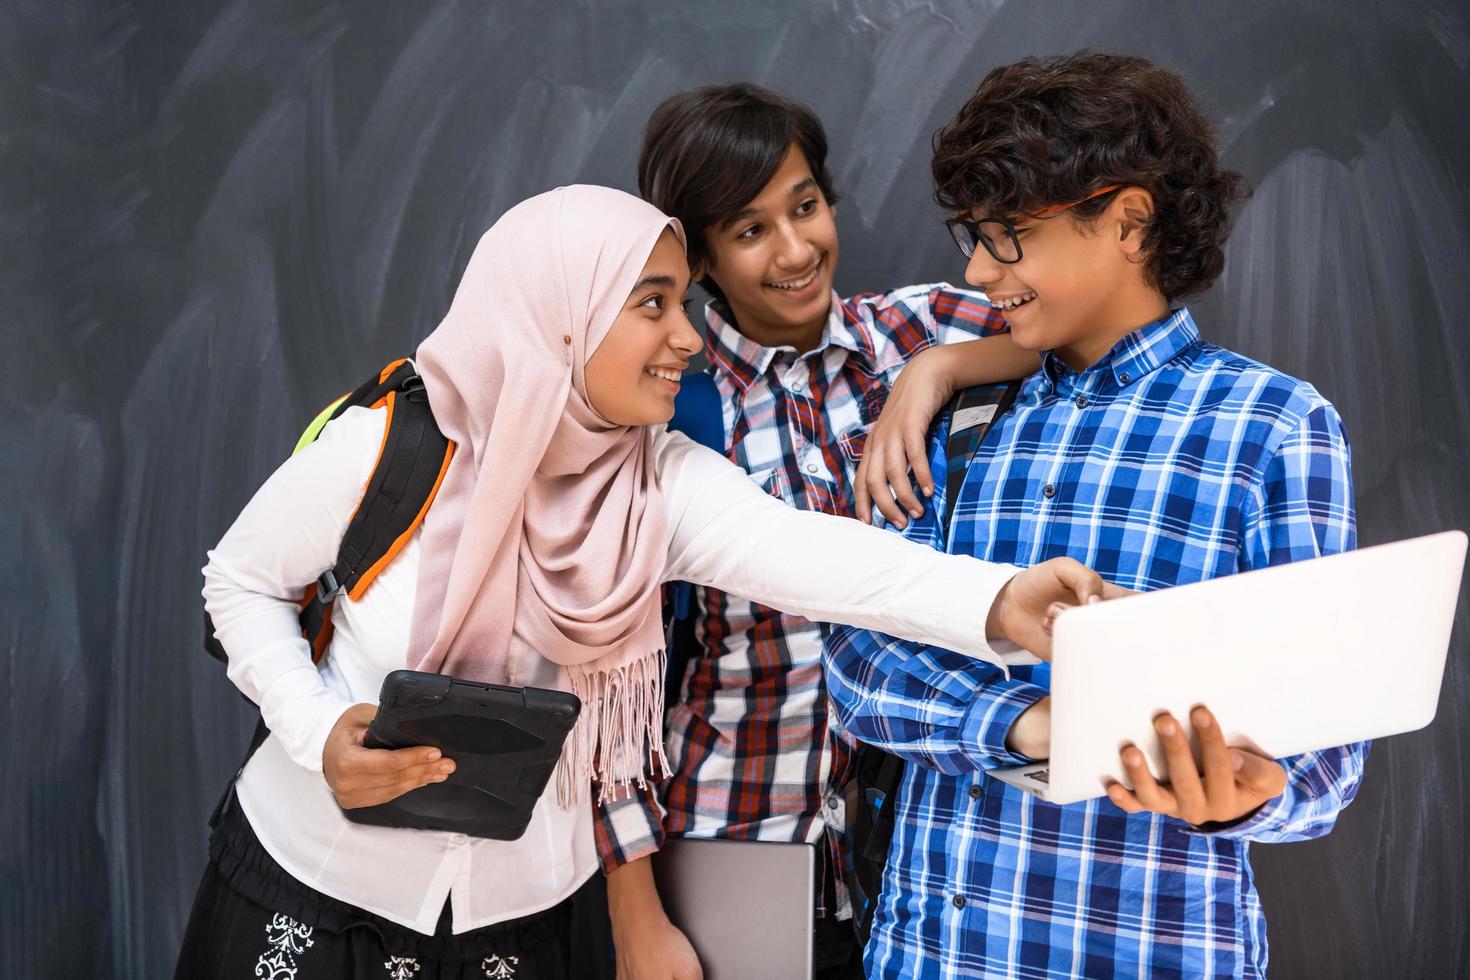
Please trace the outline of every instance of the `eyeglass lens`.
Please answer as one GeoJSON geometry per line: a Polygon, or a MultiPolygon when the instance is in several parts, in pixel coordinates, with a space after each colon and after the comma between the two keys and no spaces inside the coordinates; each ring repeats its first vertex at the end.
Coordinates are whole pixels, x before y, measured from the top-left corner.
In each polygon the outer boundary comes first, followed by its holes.
{"type": "Polygon", "coordinates": [[[958,247],[967,258],[972,256],[977,243],[976,236],[993,258],[998,261],[1008,263],[1018,261],[1020,257],[1019,244],[1012,230],[1001,222],[991,221],[976,222],[963,220],[953,220],[948,226],[958,247]]]}

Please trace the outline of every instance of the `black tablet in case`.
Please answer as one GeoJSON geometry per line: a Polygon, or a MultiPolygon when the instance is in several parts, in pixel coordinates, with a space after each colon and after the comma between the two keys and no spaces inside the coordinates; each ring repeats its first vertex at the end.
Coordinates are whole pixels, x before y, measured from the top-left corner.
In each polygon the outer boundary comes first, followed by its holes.
{"type": "Polygon", "coordinates": [[[433,745],[456,763],[456,769],[444,782],[423,786],[384,804],[343,810],[348,819],[364,824],[445,831],[500,840],[517,840],[525,831],[535,806],[557,764],[566,737],[580,713],[581,703],[574,695],[560,691],[473,683],[438,674],[398,669],[386,676],[381,690],[379,708],[363,744],[372,749],[433,745]]]}

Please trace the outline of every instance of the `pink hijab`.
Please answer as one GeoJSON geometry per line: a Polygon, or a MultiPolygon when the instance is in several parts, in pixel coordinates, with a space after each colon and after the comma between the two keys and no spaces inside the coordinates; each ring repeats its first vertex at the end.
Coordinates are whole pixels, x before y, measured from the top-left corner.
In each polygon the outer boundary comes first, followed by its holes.
{"type": "Polygon", "coordinates": [[[611,424],[591,406],[585,386],[585,365],[607,334],[665,228],[683,237],[679,223],[636,197],[608,188],[574,184],[533,197],[506,212],[478,242],[446,318],[418,349],[416,359],[437,423],[458,448],[425,520],[409,666],[480,682],[524,684],[544,659],[558,665],[558,686],[583,700],[583,712],[558,766],[558,800],[569,807],[594,775],[606,794],[641,779],[647,761],[661,765],[664,655],[659,590],[671,535],[653,462],[651,429],[611,424]]]}

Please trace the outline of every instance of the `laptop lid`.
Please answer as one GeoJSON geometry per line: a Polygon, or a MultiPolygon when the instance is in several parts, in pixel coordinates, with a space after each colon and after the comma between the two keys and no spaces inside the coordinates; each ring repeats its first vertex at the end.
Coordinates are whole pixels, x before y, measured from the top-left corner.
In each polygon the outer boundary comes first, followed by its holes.
{"type": "Polygon", "coordinates": [[[1117,752],[1129,740],[1144,750],[1155,773],[1166,772],[1152,718],[1167,709],[1189,730],[1188,711],[1201,703],[1213,710],[1230,744],[1253,744],[1272,758],[1415,730],[1428,724],[1435,714],[1466,553],[1466,534],[1452,531],[1336,555],[1258,570],[1065,611],[1054,624],[1052,673],[1052,749],[1047,782],[1051,802],[1067,803],[1104,795],[1105,778],[1126,782],[1117,752]]]}
{"type": "Polygon", "coordinates": [[[653,859],[652,868],[664,906],[672,922],[686,934],[699,957],[705,980],[809,980],[814,964],[815,848],[808,844],[685,838],[669,838],[653,859]]]}

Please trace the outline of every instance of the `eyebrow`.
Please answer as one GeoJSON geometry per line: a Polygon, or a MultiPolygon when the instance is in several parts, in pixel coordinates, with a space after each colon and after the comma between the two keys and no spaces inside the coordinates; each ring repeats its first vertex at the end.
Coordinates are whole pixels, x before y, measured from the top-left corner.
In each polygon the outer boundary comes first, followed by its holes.
{"type": "MultiPolygon", "coordinates": [[[[747,207],[736,212],[720,222],[718,230],[722,232],[727,230],[734,225],[756,213],[756,208],[747,207]]],[[[817,184],[814,177],[808,176],[795,184],[787,193],[788,199],[816,188],[817,184]]]]}
{"type": "Polygon", "coordinates": [[[675,286],[676,282],[673,277],[665,275],[652,275],[643,277],[634,285],[630,291],[630,295],[643,289],[648,287],[671,288],[675,286]]]}

